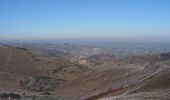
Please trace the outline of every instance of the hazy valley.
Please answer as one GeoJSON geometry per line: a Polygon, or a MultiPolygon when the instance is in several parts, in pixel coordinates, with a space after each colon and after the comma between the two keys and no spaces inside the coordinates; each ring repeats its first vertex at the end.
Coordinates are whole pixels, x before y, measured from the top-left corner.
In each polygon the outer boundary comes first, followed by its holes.
{"type": "MultiPolygon", "coordinates": [[[[104,99],[108,100],[131,99],[141,99],[164,100],[168,100],[170,92],[170,62],[170,53],[166,51],[160,51],[163,53],[157,53],[153,52],[149,54],[143,54],[148,50],[143,51],[143,49],[133,49],[135,53],[133,52],[124,54],[124,55],[117,53],[115,49],[95,47],[89,46],[78,46],[67,44],[60,45],[49,45],[37,46],[31,45],[19,46],[1,45],[0,48],[0,98],[5,100],[10,97],[16,99],[26,99],[30,100],[35,99],[53,100],[59,99],[63,100],[67,99],[78,100],[87,100],[104,99]],[[144,53],[136,54],[137,50],[140,50],[144,53]]],[[[118,48],[119,52],[122,49],[118,48]]]]}

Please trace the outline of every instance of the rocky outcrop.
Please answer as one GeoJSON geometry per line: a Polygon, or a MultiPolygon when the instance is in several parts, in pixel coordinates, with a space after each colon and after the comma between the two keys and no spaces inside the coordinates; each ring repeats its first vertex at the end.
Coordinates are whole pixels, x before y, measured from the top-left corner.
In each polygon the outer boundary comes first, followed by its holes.
{"type": "Polygon", "coordinates": [[[8,100],[19,99],[21,98],[21,95],[13,93],[0,93],[0,98],[7,100],[10,99],[8,100]]]}
{"type": "Polygon", "coordinates": [[[52,91],[56,89],[54,88],[58,85],[62,84],[64,81],[65,80],[58,79],[54,79],[44,76],[32,76],[27,79],[23,81],[20,81],[20,85],[26,89],[32,91],[40,91],[38,92],[47,91],[52,91]]]}

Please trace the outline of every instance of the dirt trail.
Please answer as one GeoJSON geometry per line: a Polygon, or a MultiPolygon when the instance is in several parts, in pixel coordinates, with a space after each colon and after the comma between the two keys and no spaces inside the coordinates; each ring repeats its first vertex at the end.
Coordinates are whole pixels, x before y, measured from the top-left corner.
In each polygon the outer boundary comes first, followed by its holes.
{"type": "Polygon", "coordinates": [[[8,72],[0,71],[0,74],[7,75],[13,75],[13,74],[8,72]]]}
{"type": "Polygon", "coordinates": [[[128,91],[129,88],[127,86],[126,88],[120,87],[122,88],[112,89],[107,91],[99,94],[97,95],[92,96],[88,98],[85,98],[85,100],[92,100],[103,99],[101,98],[107,97],[111,95],[111,96],[118,95],[127,91],[128,91]]]}

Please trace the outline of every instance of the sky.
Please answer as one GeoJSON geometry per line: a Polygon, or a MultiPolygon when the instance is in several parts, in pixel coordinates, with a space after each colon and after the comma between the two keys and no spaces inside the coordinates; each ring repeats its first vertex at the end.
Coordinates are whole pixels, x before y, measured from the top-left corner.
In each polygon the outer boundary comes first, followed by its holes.
{"type": "Polygon", "coordinates": [[[160,41],[170,41],[170,0],[0,0],[0,40],[39,40],[48,39],[46,40],[54,39],[52,40],[59,39],[103,39],[117,40],[121,41],[123,40],[160,41]]]}

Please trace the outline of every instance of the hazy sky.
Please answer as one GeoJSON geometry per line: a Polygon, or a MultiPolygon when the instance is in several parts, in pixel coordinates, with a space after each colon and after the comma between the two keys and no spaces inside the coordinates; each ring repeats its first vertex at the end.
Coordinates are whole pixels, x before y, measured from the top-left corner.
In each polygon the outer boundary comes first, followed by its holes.
{"type": "Polygon", "coordinates": [[[101,38],[108,39],[106,38],[121,40],[126,39],[130,39],[134,38],[137,40],[153,40],[168,41],[170,37],[170,0],[0,0],[0,40],[11,39],[45,39],[78,38],[96,38],[103,39],[101,38]]]}

